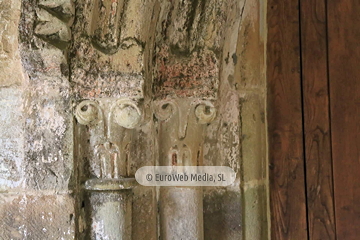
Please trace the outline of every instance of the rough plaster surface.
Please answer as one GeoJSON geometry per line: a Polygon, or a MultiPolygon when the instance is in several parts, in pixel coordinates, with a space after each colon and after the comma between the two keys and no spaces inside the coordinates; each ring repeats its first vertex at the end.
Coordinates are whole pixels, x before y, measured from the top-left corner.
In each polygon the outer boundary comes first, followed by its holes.
{"type": "MultiPolygon", "coordinates": [[[[163,217],[159,216],[159,195],[155,188],[137,187],[132,190],[132,220],[131,233],[133,239],[158,239],[160,219],[184,219],[189,215],[194,216],[194,212],[175,210],[182,204],[198,207],[195,203],[203,198],[204,239],[266,239],[267,233],[266,159],[264,55],[264,23],[263,2],[258,0],[230,1],[162,1],[150,0],[122,1],[117,5],[99,7],[99,1],[82,0],[73,2],[69,0],[39,1],[2,0],[0,4],[0,105],[0,143],[0,236],[9,239],[85,239],[91,228],[90,223],[100,221],[110,214],[108,209],[95,208],[107,200],[110,209],[123,200],[102,193],[91,203],[81,187],[85,181],[94,176],[89,169],[93,160],[93,143],[101,140],[88,126],[82,125],[74,118],[74,109],[79,102],[88,99],[103,101],[108,104],[104,111],[114,99],[127,97],[137,101],[141,110],[140,123],[128,134],[129,142],[125,149],[128,154],[126,175],[133,176],[139,167],[158,164],[161,154],[157,151],[168,144],[160,141],[172,136],[160,135],[153,102],[172,98],[181,103],[180,111],[187,112],[186,99],[205,100],[211,102],[217,110],[216,116],[212,122],[205,125],[198,137],[190,137],[185,141],[198,145],[193,147],[202,157],[202,165],[223,165],[232,167],[238,174],[237,182],[226,188],[207,188],[203,190],[203,195],[192,200],[184,194],[175,199],[176,207],[162,210],[163,217]],[[88,215],[92,205],[99,214],[88,215]]],[[[182,226],[169,226],[181,231],[182,226]]],[[[181,224],[186,229],[186,221],[181,220],[181,224]]],[[[179,119],[187,124],[189,119],[179,119]]],[[[172,198],[177,194],[160,199],[172,198]]],[[[118,127],[113,133],[119,133],[118,127]]]]}

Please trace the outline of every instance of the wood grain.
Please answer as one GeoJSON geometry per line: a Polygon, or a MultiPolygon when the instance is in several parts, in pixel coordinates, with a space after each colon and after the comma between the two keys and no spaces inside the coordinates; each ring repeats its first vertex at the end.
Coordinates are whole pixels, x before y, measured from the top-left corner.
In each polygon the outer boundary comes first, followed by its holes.
{"type": "Polygon", "coordinates": [[[268,20],[267,65],[268,93],[269,156],[270,170],[270,196],[271,218],[271,239],[282,240],[300,240],[307,239],[306,209],[305,194],[302,119],[301,87],[300,74],[300,60],[299,17],[298,0],[292,0],[284,1],[268,0],[268,20]]]}
{"type": "Polygon", "coordinates": [[[360,66],[360,0],[344,0],[340,1],[328,0],[329,69],[330,89],[331,121],[334,179],[336,224],[337,240],[346,240],[359,239],[360,233],[360,66]]]}
{"type": "Polygon", "coordinates": [[[334,212],[333,189],[331,146],[330,131],[328,82],[327,53],[326,4],[325,0],[301,0],[300,8],[301,10],[301,30],[302,70],[303,96],[304,125],[305,143],[306,180],[307,190],[308,223],[309,239],[312,240],[324,239],[329,240],[335,239],[335,225],[334,212]]]}

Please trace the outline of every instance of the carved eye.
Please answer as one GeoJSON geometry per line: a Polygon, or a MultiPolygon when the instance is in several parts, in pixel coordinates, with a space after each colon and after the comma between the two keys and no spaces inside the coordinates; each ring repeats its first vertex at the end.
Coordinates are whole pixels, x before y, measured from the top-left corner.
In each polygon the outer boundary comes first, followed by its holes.
{"type": "Polygon", "coordinates": [[[174,104],[175,103],[173,103],[169,101],[165,101],[161,102],[156,106],[155,113],[156,118],[162,121],[164,121],[168,119],[173,115],[176,108],[174,104]]]}
{"type": "Polygon", "coordinates": [[[76,118],[79,123],[83,125],[87,125],[95,123],[99,120],[100,116],[99,106],[98,105],[95,101],[87,100],[86,101],[82,101],[76,108],[75,113],[76,118]]]}
{"type": "Polygon", "coordinates": [[[210,103],[206,102],[208,103],[202,103],[195,107],[195,114],[200,124],[205,124],[209,123],[214,120],[214,119],[216,115],[216,110],[214,106],[210,103]]]}
{"type": "Polygon", "coordinates": [[[130,100],[120,100],[118,101],[117,101],[116,105],[113,111],[114,117],[115,122],[119,125],[123,127],[128,129],[132,129],[136,127],[136,125],[140,122],[141,116],[141,112],[136,103],[130,100]]]}

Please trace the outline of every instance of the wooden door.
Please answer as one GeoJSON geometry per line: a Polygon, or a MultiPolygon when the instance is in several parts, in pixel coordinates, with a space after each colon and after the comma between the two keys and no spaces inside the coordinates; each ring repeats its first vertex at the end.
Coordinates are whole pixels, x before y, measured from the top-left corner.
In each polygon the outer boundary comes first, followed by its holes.
{"type": "Polygon", "coordinates": [[[288,239],[292,240],[309,239],[336,239],[343,240],[360,239],[360,65],[360,12],[360,0],[292,0],[286,1],[268,0],[268,23],[267,68],[268,90],[269,156],[271,220],[272,239],[288,239]]]}

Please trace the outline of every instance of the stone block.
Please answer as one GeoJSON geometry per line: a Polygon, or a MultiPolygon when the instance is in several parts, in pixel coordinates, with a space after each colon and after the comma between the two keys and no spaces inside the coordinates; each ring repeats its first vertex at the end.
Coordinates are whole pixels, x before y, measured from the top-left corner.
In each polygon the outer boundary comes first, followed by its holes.
{"type": "Polygon", "coordinates": [[[24,175],[22,173],[24,166],[23,157],[24,159],[24,122],[22,106],[23,101],[22,94],[22,89],[14,87],[10,87],[8,88],[0,88],[0,107],[1,105],[0,114],[0,145],[2,149],[0,152],[0,191],[4,191],[20,187],[24,179],[24,175]]]}
{"type": "Polygon", "coordinates": [[[236,51],[232,56],[228,56],[229,62],[232,61],[237,60],[237,64],[235,66],[234,78],[229,78],[229,82],[233,89],[239,90],[244,89],[265,88],[265,60],[264,56],[265,50],[264,37],[261,32],[264,22],[262,10],[260,7],[262,1],[252,0],[254,1],[246,1],[243,10],[240,26],[236,51]]]}
{"type": "Polygon", "coordinates": [[[132,239],[140,239],[157,240],[157,211],[156,192],[154,187],[143,187],[139,186],[139,187],[134,188],[133,193],[134,193],[133,197],[132,216],[132,239]]]}
{"type": "Polygon", "coordinates": [[[258,240],[268,239],[268,219],[267,212],[268,214],[267,196],[266,185],[258,185],[251,187],[245,187],[242,197],[243,213],[243,240],[251,240],[260,239],[258,240]]]}
{"type": "Polygon", "coordinates": [[[239,98],[237,94],[233,92],[229,92],[225,97],[227,101],[221,101],[217,107],[217,118],[207,126],[203,152],[204,156],[204,166],[230,166],[235,172],[239,172],[240,148],[240,126],[239,117],[240,107],[239,98]]]}
{"type": "Polygon", "coordinates": [[[226,188],[213,188],[205,187],[204,190],[204,198],[203,202],[204,206],[204,239],[211,240],[225,239],[228,240],[237,240],[241,239],[242,230],[241,221],[241,201],[239,192],[230,190],[226,188]]]}
{"type": "Polygon", "coordinates": [[[32,195],[24,193],[25,194],[0,194],[0,239],[63,239],[61,240],[75,239],[75,226],[74,219],[75,215],[74,208],[74,201],[72,197],[68,195],[32,195]]]}
{"type": "Polygon", "coordinates": [[[45,82],[41,85],[46,91],[37,91],[37,86],[30,87],[26,108],[26,122],[25,129],[26,133],[25,144],[25,160],[27,164],[25,168],[26,176],[26,189],[53,190],[67,190],[73,182],[72,177],[74,176],[73,167],[73,119],[71,101],[70,97],[63,94],[65,90],[60,84],[56,86],[50,86],[45,82]]]}
{"type": "Polygon", "coordinates": [[[241,149],[242,153],[241,166],[241,177],[244,182],[250,181],[256,179],[264,179],[266,176],[266,129],[265,120],[264,97],[262,94],[250,93],[245,93],[241,98],[241,149]]]}
{"type": "Polygon", "coordinates": [[[7,86],[16,85],[20,85],[23,81],[22,69],[21,64],[18,48],[18,24],[20,17],[20,12],[21,0],[4,0],[0,2],[0,63],[0,87],[7,86]]]}

